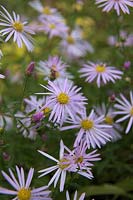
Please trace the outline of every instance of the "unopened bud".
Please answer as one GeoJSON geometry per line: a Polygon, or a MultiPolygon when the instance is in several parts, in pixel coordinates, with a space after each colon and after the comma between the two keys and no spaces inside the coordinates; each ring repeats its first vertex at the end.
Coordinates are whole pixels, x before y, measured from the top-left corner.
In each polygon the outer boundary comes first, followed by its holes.
{"type": "Polygon", "coordinates": [[[9,161],[11,157],[10,156],[7,152],[3,152],[3,158],[5,161],[9,161]]]}
{"type": "Polygon", "coordinates": [[[33,114],[32,118],[33,122],[35,122],[36,123],[41,121],[43,117],[43,113],[42,112],[38,112],[34,114],[33,114]]]}
{"type": "Polygon", "coordinates": [[[109,102],[115,102],[115,98],[116,98],[115,94],[111,94],[113,95],[109,96],[109,102]]]}
{"type": "Polygon", "coordinates": [[[130,61],[126,61],[125,60],[124,65],[123,67],[127,70],[130,68],[131,64],[131,62],[130,61]]]}
{"type": "Polygon", "coordinates": [[[31,62],[28,66],[26,70],[26,75],[30,76],[33,72],[35,67],[35,62],[31,62]]]}

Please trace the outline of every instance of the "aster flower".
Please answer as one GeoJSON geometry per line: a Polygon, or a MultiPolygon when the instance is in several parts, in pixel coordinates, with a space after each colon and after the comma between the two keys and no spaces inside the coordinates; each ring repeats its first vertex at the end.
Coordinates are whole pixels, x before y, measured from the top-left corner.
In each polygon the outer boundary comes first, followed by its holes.
{"type": "Polygon", "coordinates": [[[129,118],[129,120],[125,133],[127,134],[129,132],[133,125],[133,93],[131,90],[130,93],[130,100],[129,102],[123,94],[120,94],[121,99],[117,98],[116,97],[116,102],[117,102],[114,106],[118,111],[113,112],[118,115],[122,115],[124,116],[120,118],[115,122],[119,122],[117,123],[124,121],[129,118]]]}
{"type": "Polygon", "coordinates": [[[47,19],[52,16],[59,16],[59,13],[58,13],[56,8],[51,8],[48,6],[43,6],[39,0],[36,0],[29,2],[29,5],[40,13],[41,13],[41,16],[39,16],[43,19],[47,19]]]}
{"type": "Polygon", "coordinates": [[[81,73],[80,77],[86,77],[85,81],[90,83],[96,80],[97,85],[100,89],[100,87],[102,83],[106,84],[111,81],[111,82],[115,83],[116,78],[117,79],[121,79],[123,77],[121,77],[123,73],[122,71],[118,70],[114,67],[110,66],[105,65],[107,64],[101,63],[96,63],[96,64],[92,62],[88,62],[88,63],[83,65],[83,67],[78,71],[81,73]]]}
{"type": "Polygon", "coordinates": [[[16,178],[14,174],[10,168],[9,167],[9,172],[10,176],[3,171],[2,170],[2,174],[7,181],[15,190],[12,190],[0,187],[0,194],[4,194],[16,196],[13,200],[37,200],[35,199],[42,200],[51,200],[51,198],[49,196],[50,192],[51,193],[48,189],[48,186],[45,186],[37,188],[31,189],[30,185],[33,177],[34,171],[35,170],[33,168],[30,168],[26,181],[25,179],[24,170],[21,166],[21,168],[18,168],[16,165],[16,169],[18,181],[16,178]]]}
{"type": "Polygon", "coordinates": [[[4,75],[0,74],[0,79],[4,79],[6,77],[4,75]]]}
{"type": "MultiPolygon", "coordinates": [[[[92,172],[91,171],[91,167],[93,166],[92,162],[101,160],[102,159],[98,156],[101,154],[96,154],[97,149],[89,153],[85,152],[87,151],[87,144],[81,140],[81,142],[76,146],[72,152],[70,152],[70,153],[72,157],[73,162],[76,168],[78,169],[77,173],[81,175],[85,176],[85,177],[90,179],[93,178],[92,172]]],[[[72,161],[71,162],[72,164],[72,161]]]]}
{"type": "MultiPolygon", "coordinates": [[[[85,196],[85,192],[84,194],[83,192],[79,198],[77,198],[77,192],[76,190],[74,196],[73,200],[84,200],[85,196]]],[[[66,193],[66,200],[70,200],[69,192],[67,190],[66,193]]]]}
{"type": "Polygon", "coordinates": [[[67,57],[70,59],[77,58],[79,58],[85,56],[87,52],[93,53],[91,52],[93,52],[93,48],[90,43],[89,43],[83,39],[82,35],[82,31],[78,28],[76,28],[76,29],[72,31],[72,32],[68,34],[64,34],[62,38],[62,40],[60,44],[60,48],[62,53],[67,57]]]}
{"type": "Polygon", "coordinates": [[[40,177],[44,176],[52,172],[53,171],[57,170],[54,175],[51,179],[49,183],[48,184],[49,187],[54,181],[54,186],[55,188],[60,177],[60,192],[64,190],[64,188],[66,177],[67,171],[71,171],[72,172],[77,171],[76,169],[71,166],[71,161],[70,163],[71,158],[70,161],[68,157],[69,156],[65,157],[64,152],[64,145],[62,141],[60,143],[60,147],[59,160],[56,159],[50,155],[46,153],[39,150],[38,152],[42,154],[44,156],[56,162],[56,165],[53,166],[39,171],[39,173],[43,173],[38,177],[40,177]]]}
{"type": "Polygon", "coordinates": [[[126,14],[124,13],[130,14],[130,12],[128,6],[133,7],[133,1],[131,0],[96,0],[96,4],[100,4],[99,8],[100,7],[104,7],[103,10],[103,11],[108,12],[112,9],[114,9],[116,11],[117,15],[120,15],[120,10],[122,10],[124,14],[126,14]]]}
{"type": "Polygon", "coordinates": [[[94,113],[94,110],[92,110],[88,117],[87,114],[85,110],[84,109],[79,117],[78,114],[74,120],[70,119],[66,121],[70,123],[73,125],[67,126],[60,128],[60,130],[67,130],[76,128],[80,129],[77,135],[74,145],[76,147],[81,141],[82,140],[86,143],[87,143],[88,148],[90,149],[90,147],[94,148],[99,147],[100,149],[101,145],[106,144],[106,142],[110,141],[111,137],[112,138],[110,134],[106,131],[107,129],[111,128],[111,126],[103,123],[104,117],[103,115],[99,117],[94,113]]]}
{"type": "Polygon", "coordinates": [[[49,91],[48,93],[36,93],[39,94],[47,94],[48,96],[47,102],[45,106],[48,107],[52,108],[52,110],[50,114],[49,120],[51,120],[54,122],[56,122],[62,124],[67,115],[74,119],[75,118],[75,114],[80,112],[80,108],[81,110],[84,106],[86,100],[88,100],[81,94],[83,93],[77,93],[82,89],[75,86],[74,86],[72,81],[68,81],[67,79],[63,80],[62,79],[58,79],[53,82],[52,81],[48,81],[48,86],[41,85],[41,86],[49,91]]]}
{"type": "Polygon", "coordinates": [[[112,126],[111,128],[107,129],[106,128],[106,132],[107,132],[111,135],[112,139],[111,139],[113,142],[119,140],[117,139],[121,139],[121,135],[118,133],[122,131],[122,126],[121,128],[120,124],[116,123],[114,120],[114,119],[116,116],[117,115],[113,112],[116,111],[111,107],[107,108],[105,104],[103,102],[102,105],[98,107],[95,107],[95,110],[98,115],[99,116],[104,115],[104,120],[103,122],[107,124],[112,126]]]}
{"type": "Polygon", "coordinates": [[[131,33],[129,34],[125,31],[121,30],[119,34],[119,37],[118,37],[114,35],[109,36],[107,41],[109,45],[114,46],[122,47],[125,46],[123,47],[133,46],[133,34],[131,33]]]}
{"type": "Polygon", "coordinates": [[[23,45],[23,42],[28,50],[28,51],[32,51],[33,49],[33,40],[30,34],[34,34],[34,32],[25,24],[27,24],[26,20],[25,22],[21,22],[20,17],[19,15],[14,12],[13,13],[13,18],[6,9],[2,6],[3,11],[4,12],[0,11],[0,17],[1,15],[0,22],[0,26],[4,26],[5,28],[0,31],[0,32],[2,35],[3,36],[7,35],[5,42],[7,42],[13,35],[13,41],[17,43],[17,44],[20,49],[23,45]]]}
{"type": "Polygon", "coordinates": [[[62,17],[58,17],[54,16],[55,17],[51,17],[46,20],[45,19],[41,19],[42,25],[39,30],[42,31],[43,31],[50,36],[48,37],[51,38],[57,36],[62,37],[66,32],[67,34],[68,28],[65,23],[65,21],[62,17]]]}
{"type": "Polygon", "coordinates": [[[48,60],[46,61],[40,61],[39,63],[39,67],[37,69],[40,73],[41,74],[45,76],[44,80],[51,79],[64,78],[69,77],[67,78],[72,78],[72,76],[68,73],[66,72],[66,68],[69,66],[65,64],[58,56],[54,56],[54,57],[49,56],[48,60]]]}

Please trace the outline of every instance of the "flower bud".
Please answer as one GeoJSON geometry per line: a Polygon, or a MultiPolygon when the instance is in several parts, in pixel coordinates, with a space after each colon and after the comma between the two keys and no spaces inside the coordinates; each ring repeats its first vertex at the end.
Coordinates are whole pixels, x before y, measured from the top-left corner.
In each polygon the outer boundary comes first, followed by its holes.
{"type": "Polygon", "coordinates": [[[33,122],[35,122],[36,123],[41,121],[43,117],[43,113],[42,112],[38,112],[34,114],[33,114],[32,118],[33,122]]]}
{"type": "Polygon", "coordinates": [[[31,62],[26,69],[26,75],[30,76],[30,74],[31,76],[33,72],[35,67],[35,62],[31,62]]]}
{"type": "Polygon", "coordinates": [[[130,61],[126,61],[125,60],[124,65],[123,67],[127,70],[130,68],[131,64],[131,62],[130,61]]]}

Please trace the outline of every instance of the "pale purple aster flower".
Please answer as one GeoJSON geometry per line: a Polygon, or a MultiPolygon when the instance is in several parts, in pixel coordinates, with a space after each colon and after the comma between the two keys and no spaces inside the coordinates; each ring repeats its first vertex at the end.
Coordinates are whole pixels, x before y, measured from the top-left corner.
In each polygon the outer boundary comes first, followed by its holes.
{"type": "Polygon", "coordinates": [[[112,126],[111,128],[107,129],[106,128],[106,132],[108,132],[111,136],[112,138],[111,139],[113,142],[119,140],[117,139],[121,139],[121,135],[118,133],[122,131],[122,126],[121,128],[120,124],[116,123],[114,120],[114,119],[116,116],[115,112],[114,114],[114,109],[111,107],[107,108],[105,104],[103,102],[102,105],[97,107],[95,107],[95,110],[98,115],[99,116],[104,115],[104,120],[103,122],[112,126]]]}
{"type": "Polygon", "coordinates": [[[125,31],[121,30],[119,35],[119,39],[117,36],[113,35],[109,36],[107,41],[109,45],[113,46],[117,46],[119,47],[126,46],[124,47],[128,46],[131,47],[129,46],[133,46],[133,34],[131,33],[129,34],[125,31]]]}
{"type": "Polygon", "coordinates": [[[86,152],[88,147],[87,146],[86,141],[85,143],[82,139],[81,141],[74,149],[71,154],[72,155],[74,164],[78,170],[77,173],[81,175],[85,176],[85,177],[90,179],[94,177],[93,176],[91,171],[91,167],[93,166],[92,162],[101,160],[102,159],[98,156],[101,154],[96,154],[97,149],[89,153],[86,152]]]}
{"type": "Polygon", "coordinates": [[[39,16],[43,19],[47,19],[52,16],[60,16],[60,14],[58,13],[56,8],[51,8],[48,6],[43,6],[41,2],[39,0],[35,0],[30,2],[29,1],[29,5],[40,13],[41,13],[41,16],[39,16]]]}
{"type": "Polygon", "coordinates": [[[88,117],[86,111],[87,110],[83,110],[80,114],[80,116],[77,115],[75,119],[74,120],[72,119],[67,120],[67,122],[71,123],[73,125],[67,126],[60,128],[60,130],[67,130],[77,128],[75,129],[80,129],[78,133],[77,134],[76,141],[75,139],[74,147],[76,147],[81,141],[82,140],[87,143],[88,148],[90,149],[90,147],[94,148],[99,147],[100,149],[101,145],[107,144],[105,143],[109,141],[112,139],[111,135],[105,130],[111,128],[111,126],[104,123],[103,124],[104,117],[103,115],[99,117],[95,114],[94,110],[92,110],[88,117]]]}
{"type": "Polygon", "coordinates": [[[52,79],[65,78],[70,78],[68,79],[72,78],[72,74],[71,76],[67,71],[66,73],[66,68],[69,66],[63,62],[60,57],[56,56],[49,56],[48,60],[46,61],[41,61],[40,60],[39,65],[37,69],[40,73],[42,75],[44,75],[44,80],[52,79]]]}
{"type": "Polygon", "coordinates": [[[58,17],[54,16],[55,17],[51,17],[46,20],[44,19],[41,20],[42,24],[42,25],[39,30],[42,31],[43,31],[50,36],[48,37],[51,38],[57,36],[61,37],[65,34],[67,33],[68,29],[67,24],[66,26],[65,21],[62,17],[58,17]]]}
{"type": "Polygon", "coordinates": [[[124,14],[130,14],[130,12],[128,6],[133,7],[133,1],[131,0],[96,0],[96,4],[102,4],[98,7],[104,7],[103,10],[103,11],[108,12],[112,9],[114,9],[116,11],[117,15],[120,15],[120,10],[122,10],[124,14]]]}
{"type": "Polygon", "coordinates": [[[86,78],[85,81],[91,83],[91,82],[96,81],[98,87],[100,88],[101,84],[107,84],[107,82],[111,82],[115,83],[116,79],[121,79],[122,77],[123,72],[119,70],[118,70],[114,67],[110,66],[106,66],[108,65],[103,63],[98,63],[88,62],[88,63],[83,65],[83,67],[78,71],[81,73],[80,77],[84,77],[86,78]]]}
{"type": "Polygon", "coordinates": [[[88,52],[92,53],[93,52],[93,48],[90,43],[84,40],[82,36],[82,32],[81,29],[77,28],[76,29],[72,31],[72,32],[68,34],[64,34],[60,43],[60,47],[61,51],[67,58],[71,59],[75,58],[79,58],[85,56],[87,53],[88,52]]]}
{"type": "Polygon", "coordinates": [[[0,79],[4,79],[6,77],[4,75],[0,74],[0,79]]]}
{"type": "Polygon", "coordinates": [[[68,115],[73,119],[75,118],[75,114],[78,113],[80,113],[80,109],[82,109],[86,103],[85,101],[88,100],[82,95],[83,94],[78,92],[82,89],[75,86],[74,86],[72,81],[68,81],[67,79],[63,80],[62,79],[58,79],[53,82],[52,81],[48,81],[48,86],[40,85],[44,88],[48,90],[48,92],[46,93],[36,93],[44,95],[42,94],[48,95],[47,98],[48,98],[47,100],[46,107],[48,107],[52,108],[52,110],[50,114],[49,120],[51,120],[54,122],[56,122],[62,124],[67,115],[68,115]]]}
{"type": "MultiPolygon", "coordinates": [[[[83,192],[79,198],[77,198],[77,192],[76,190],[74,196],[73,200],[84,200],[85,196],[85,192],[84,194],[83,192]]],[[[69,192],[67,190],[66,193],[66,200],[70,200],[69,192]]]]}
{"type": "Polygon", "coordinates": [[[67,171],[69,171],[73,172],[78,171],[72,166],[71,168],[71,162],[69,161],[72,159],[69,160],[67,155],[67,159],[64,154],[64,145],[62,140],[60,143],[60,147],[59,160],[56,159],[50,155],[46,153],[39,150],[37,151],[40,153],[44,156],[56,162],[56,165],[53,166],[39,171],[39,173],[42,173],[39,177],[45,176],[46,175],[56,170],[57,170],[54,175],[49,182],[48,185],[49,187],[54,181],[54,186],[55,188],[60,177],[60,192],[64,190],[65,181],[66,179],[66,175],[67,171]]]}
{"type": "Polygon", "coordinates": [[[25,179],[24,169],[21,167],[22,168],[18,168],[18,166],[16,166],[17,178],[15,176],[12,170],[9,167],[9,172],[10,176],[3,171],[2,170],[2,174],[6,180],[14,189],[15,190],[12,190],[0,187],[0,194],[12,195],[16,197],[11,200],[51,200],[51,197],[50,199],[49,194],[52,192],[46,189],[48,189],[48,186],[45,186],[37,188],[31,189],[31,187],[30,187],[34,172],[34,168],[30,168],[29,172],[28,173],[27,179],[25,179]]]}
{"type": "Polygon", "coordinates": [[[120,94],[121,99],[117,98],[116,97],[116,102],[117,102],[114,106],[118,111],[113,112],[118,115],[122,115],[124,116],[120,118],[115,122],[122,122],[129,118],[129,120],[125,133],[127,134],[129,132],[133,125],[133,93],[131,90],[130,93],[130,100],[129,102],[123,94],[120,94]]]}
{"type": "Polygon", "coordinates": [[[29,35],[35,33],[25,24],[27,24],[26,20],[25,22],[21,22],[20,17],[19,15],[14,12],[13,13],[13,18],[6,9],[2,6],[3,11],[4,12],[0,11],[0,17],[1,15],[0,22],[0,26],[4,26],[5,28],[1,30],[0,31],[0,32],[2,35],[3,36],[7,35],[5,42],[7,42],[13,35],[13,41],[17,43],[17,44],[20,49],[23,45],[23,42],[28,50],[28,51],[32,51],[33,49],[33,38],[29,35]]]}

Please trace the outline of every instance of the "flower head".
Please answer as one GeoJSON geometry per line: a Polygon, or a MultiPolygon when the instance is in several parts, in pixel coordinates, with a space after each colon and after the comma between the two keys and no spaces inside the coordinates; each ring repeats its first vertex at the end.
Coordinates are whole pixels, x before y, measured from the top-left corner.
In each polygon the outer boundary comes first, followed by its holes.
{"type": "Polygon", "coordinates": [[[6,9],[2,6],[3,11],[4,12],[0,11],[0,16],[3,18],[0,18],[0,26],[4,26],[5,28],[1,30],[0,29],[0,33],[4,36],[7,35],[5,42],[7,42],[13,35],[13,41],[17,43],[17,44],[20,49],[23,45],[23,42],[28,50],[28,51],[32,51],[33,49],[33,40],[30,34],[34,34],[34,32],[25,24],[27,24],[26,20],[25,22],[21,22],[20,17],[19,15],[14,12],[13,13],[13,18],[6,9]]]}
{"type": "Polygon", "coordinates": [[[131,90],[130,93],[130,100],[129,102],[123,94],[120,94],[121,99],[117,98],[116,97],[116,102],[117,102],[114,106],[118,111],[113,112],[118,115],[122,115],[124,116],[120,118],[115,122],[120,122],[124,121],[129,118],[129,121],[126,129],[126,133],[128,133],[133,125],[133,93],[131,90]]]}
{"type": "Polygon", "coordinates": [[[108,133],[107,129],[111,128],[111,126],[104,123],[103,124],[104,117],[103,115],[99,117],[95,114],[94,110],[92,110],[88,117],[87,114],[85,110],[84,110],[80,113],[82,115],[78,116],[78,114],[74,120],[70,119],[67,122],[71,123],[73,125],[62,127],[61,130],[65,130],[77,128],[80,129],[78,133],[77,132],[77,137],[75,141],[74,146],[76,147],[81,141],[82,140],[86,143],[87,143],[88,148],[90,149],[90,147],[94,148],[99,147],[100,149],[101,145],[106,144],[107,141],[110,141],[111,137],[112,136],[108,133]]]}
{"type": "Polygon", "coordinates": [[[71,166],[71,164],[70,160],[68,156],[66,157],[64,154],[64,145],[62,141],[60,143],[60,147],[59,160],[56,159],[50,155],[46,153],[39,150],[38,152],[45,156],[46,157],[56,162],[56,165],[39,171],[39,173],[43,173],[38,177],[40,177],[44,176],[52,172],[53,171],[57,170],[54,175],[51,179],[48,185],[48,186],[52,184],[54,181],[54,186],[55,188],[60,177],[60,191],[63,191],[64,190],[64,186],[66,178],[66,175],[67,171],[71,171],[72,172],[77,170],[71,166]]]}
{"type": "Polygon", "coordinates": [[[133,1],[131,0],[96,0],[96,4],[102,4],[98,7],[104,7],[103,10],[103,11],[108,12],[112,9],[114,9],[116,11],[117,15],[120,15],[120,10],[122,10],[125,15],[125,13],[129,14],[130,12],[128,6],[133,7],[133,1]]]}
{"type": "Polygon", "coordinates": [[[69,81],[66,79],[64,80],[61,79],[57,80],[53,81],[55,82],[49,81],[48,80],[48,85],[46,88],[44,85],[40,85],[45,88],[50,92],[46,93],[37,93],[40,94],[48,94],[47,99],[46,107],[48,107],[52,108],[52,110],[50,114],[49,120],[51,120],[54,122],[61,123],[61,125],[68,114],[73,119],[75,118],[75,114],[80,112],[80,108],[81,110],[84,106],[86,99],[82,94],[83,93],[77,93],[79,92],[81,88],[77,88],[79,87],[73,85],[73,82],[69,81]]]}
{"type": "Polygon", "coordinates": [[[56,8],[51,8],[48,6],[43,6],[39,0],[36,0],[29,2],[29,5],[40,13],[41,13],[41,17],[40,15],[41,18],[46,20],[47,19],[51,17],[52,16],[59,16],[59,13],[58,13],[56,8]]]}
{"type": "Polygon", "coordinates": [[[50,79],[54,80],[55,79],[61,78],[65,78],[67,77],[72,78],[72,76],[66,72],[66,68],[69,66],[66,64],[57,56],[52,57],[50,56],[47,61],[40,61],[39,63],[39,67],[37,69],[40,73],[41,74],[45,76],[45,80],[50,79]]]}
{"type": "Polygon", "coordinates": [[[44,19],[41,20],[42,24],[42,25],[39,30],[42,31],[43,31],[50,36],[48,37],[51,38],[55,36],[57,36],[62,37],[66,32],[67,34],[68,28],[65,23],[64,19],[62,17],[58,17],[54,16],[55,17],[51,17],[46,20],[44,19]]]}
{"type": "Polygon", "coordinates": [[[60,48],[62,53],[68,58],[71,59],[75,58],[79,58],[85,56],[87,52],[91,52],[91,53],[93,52],[93,48],[90,43],[89,43],[83,39],[81,30],[77,28],[77,29],[74,30],[70,33],[64,34],[62,38],[62,40],[60,44],[60,48]]]}
{"type": "Polygon", "coordinates": [[[111,82],[115,83],[116,78],[117,79],[121,79],[121,77],[123,73],[122,71],[118,70],[114,67],[110,66],[108,66],[105,64],[101,63],[97,64],[96,62],[96,64],[92,62],[88,62],[88,63],[83,65],[83,67],[78,71],[81,73],[80,77],[86,77],[86,82],[89,82],[90,83],[96,80],[97,86],[100,87],[102,83],[107,84],[107,82],[111,81],[111,82]]]}
{"type": "Polygon", "coordinates": [[[26,181],[25,179],[24,170],[22,167],[20,169],[17,165],[16,168],[16,170],[18,179],[16,179],[14,174],[10,168],[9,171],[10,176],[3,171],[2,170],[2,174],[7,181],[15,190],[11,190],[4,188],[0,187],[0,193],[3,194],[12,195],[17,197],[13,198],[16,200],[37,200],[35,199],[42,200],[51,200],[51,198],[49,196],[50,192],[51,193],[48,189],[48,186],[45,186],[38,188],[31,189],[30,185],[33,177],[34,171],[35,170],[33,168],[30,168],[26,181]]]}

